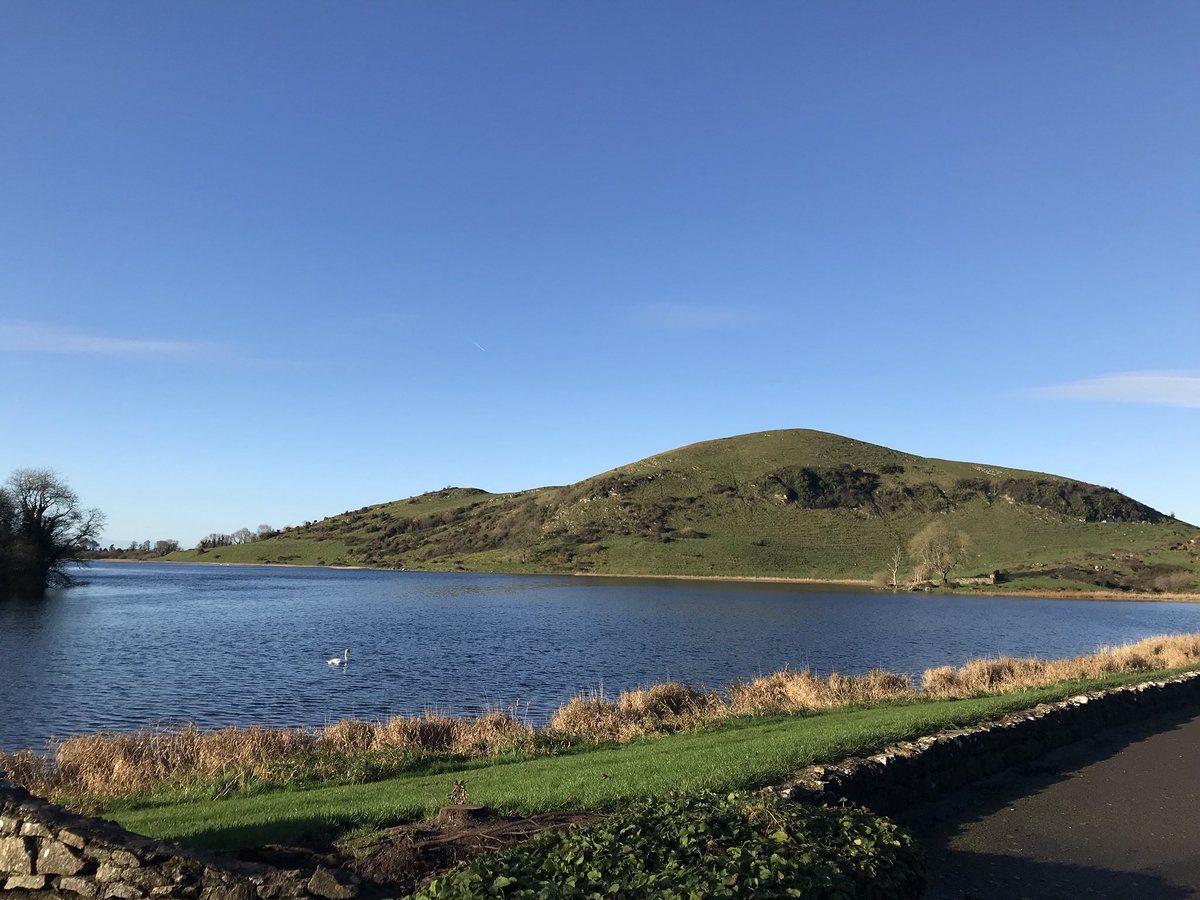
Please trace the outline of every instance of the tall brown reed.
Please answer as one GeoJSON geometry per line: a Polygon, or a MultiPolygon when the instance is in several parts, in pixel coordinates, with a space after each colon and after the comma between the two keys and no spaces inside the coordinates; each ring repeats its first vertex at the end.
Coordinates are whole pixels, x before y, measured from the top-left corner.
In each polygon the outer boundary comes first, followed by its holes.
{"type": "Polygon", "coordinates": [[[514,749],[533,749],[533,727],[504,712],[490,711],[468,720],[430,713],[417,717],[396,716],[384,722],[342,720],[315,731],[297,728],[229,727],[217,730],[201,730],[194,724],[169,728],[150,728],[135,732],[100,732],[68,738],[58,743],[50,756],[26,751],[0,756],[0,766],[10,779],[41,795],[121,796],[147,791],[173,780],[215,777],[234,769],[243,778],[280,779],[288,771],[303,771],[303,756],[318,754],[352,755],[385,750],[407,751],[415,755],[488,756],[514,749]]]}
{"type": "Polygon", "coordinates": [[[1111,674],[1200,666],[1200,633],[1152,637],[1135,643],[1114,647],[1103,647],[1094,654],[1063,660],[1001,657],[968,661],[963,667],[941,666],[925,670],[922,679],[923,695],[934,699],[958,698],[991,693],[1002,693],[1082,678],[1096,678],[1111,674]]]}

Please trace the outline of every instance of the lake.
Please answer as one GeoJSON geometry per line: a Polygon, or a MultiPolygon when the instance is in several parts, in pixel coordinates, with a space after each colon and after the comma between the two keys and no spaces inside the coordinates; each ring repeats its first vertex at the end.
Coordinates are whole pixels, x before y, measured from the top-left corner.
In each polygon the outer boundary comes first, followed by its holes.
{"type": "Polygon", "coordinates": [[[346,717],[378,718],[430,709],[464,716],[498,705],[539,722],[577,691],[627,689],[673,678],[712,688],[786,667],[859,674],[872,667],[917,674],[929,666],[994,655],[1070,656],[1156,634],[1200,631],[1200,604],[1077,601],[981,596],[928,596],[771,584],[162,564],[98,563],[77,572],[80,584],[36,600],[0,600],[0,749],[44,748],[47,738],[100,729],[135,729],[159,722],[317,726],[346,717]],[[350,663],[343,671],[325,662],[349,649],[350,663]]]}

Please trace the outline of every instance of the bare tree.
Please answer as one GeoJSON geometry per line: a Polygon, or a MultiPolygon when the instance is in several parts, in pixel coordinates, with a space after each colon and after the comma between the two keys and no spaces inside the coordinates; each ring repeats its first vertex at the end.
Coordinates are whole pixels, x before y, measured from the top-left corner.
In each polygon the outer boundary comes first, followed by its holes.
{"type": "Polygon", "coordinates": [[[71,579],[64,570],[65,563],[78,557],[94,544],[102,529],[105,519],[99,509],[81,509],[77,494],[54,471],[39,469],[19,469],[14,472],[0,490],[0,584],[20,590],[39,591],[50,585],[68,585],[71,579]]]}
{"type": "Polygon", "coordinates": [[[969,536],[963,531],[952,531],[943,521],[933,521],[916,534],[909,543],[909,551],[918,563],[914,575],[914,581],[922,580],[926,574],[938,574],[943,584],[948,583],[951,570],[966,560],[969,554],[971,542],[969,536]]]}
{"type": "Polygon", "coordinates": [[[898,588],[899,573],[907,558],[907,554],[903,545],[898,543],[895,547],[888,561],[887,572],[890,577],[889,585],[894,591],[898,588]]]}

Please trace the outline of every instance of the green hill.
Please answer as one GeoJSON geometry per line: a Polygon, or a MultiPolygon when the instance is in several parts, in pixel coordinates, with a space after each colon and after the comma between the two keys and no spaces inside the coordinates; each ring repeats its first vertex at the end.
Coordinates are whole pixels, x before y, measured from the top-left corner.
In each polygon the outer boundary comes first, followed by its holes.
{"type": "Polygon", "coordinates": [[[785,429],[704,442],[659,454],[569,485],[502,494],[467,488],[451,488],[344,513],[255,543],[173,554],[175,560],[356,565],[427,570],[870,579],[923,527],[936,520],[971,537],[971,553],[955,574],[1001,571],[1012,588],[1061,587],[1174,592],[1197,589],[1200,532],[1112,489],[1042,473],[926,458],[826,433],[785,429]]]}

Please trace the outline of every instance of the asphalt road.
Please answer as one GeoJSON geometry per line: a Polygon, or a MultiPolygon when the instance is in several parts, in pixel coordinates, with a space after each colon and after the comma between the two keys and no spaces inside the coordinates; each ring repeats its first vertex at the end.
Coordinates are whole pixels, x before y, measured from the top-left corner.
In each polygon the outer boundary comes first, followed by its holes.
{"type": "Polygon", "coordinates": [[[928,900],[1051,898],[1066,900],[1077,897],[1143,900],[1200,897],[1200,709],[1113,731],[1049,754],[1035,766],[1001,774],[895,818],[910,829],[926,848],[929,860],[928,900]]]}

